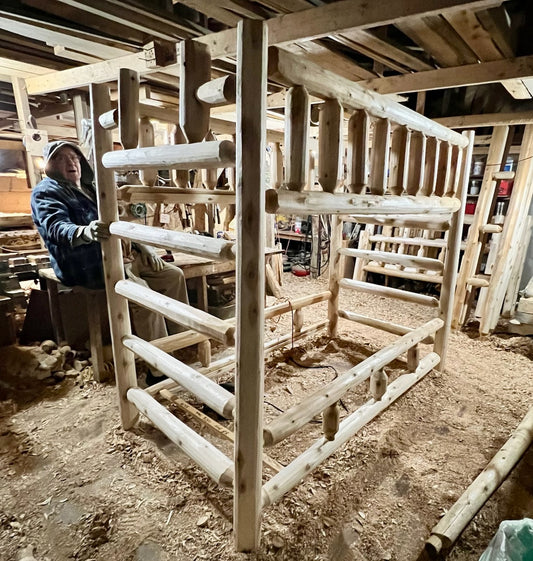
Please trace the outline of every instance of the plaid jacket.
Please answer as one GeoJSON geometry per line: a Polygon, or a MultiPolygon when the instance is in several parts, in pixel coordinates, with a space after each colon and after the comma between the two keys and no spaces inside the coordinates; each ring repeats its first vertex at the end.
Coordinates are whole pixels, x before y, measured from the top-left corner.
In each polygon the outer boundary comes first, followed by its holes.
{"type": "Polygon", "coordinates": [[[100,244],[96,242],[72,247],[72,241],[78,227],[87,225],[93,220],[98,219],[98,214],[95,193],[91,183],[85,183],[85,193],[68,182],[60,182],[46,176],[32,191],[31,200],[32,218],[49,252],[53,269],[60,281],[67,286],[77,285],[92,289],[104,287],[104,277],[100,244]]]}

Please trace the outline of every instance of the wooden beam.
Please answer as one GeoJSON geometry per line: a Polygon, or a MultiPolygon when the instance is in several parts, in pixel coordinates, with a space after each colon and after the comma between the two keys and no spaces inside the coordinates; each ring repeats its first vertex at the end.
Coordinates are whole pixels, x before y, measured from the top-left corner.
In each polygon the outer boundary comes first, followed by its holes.
{"type": "Polygon", "coordinates": [[[460,129],[461,128],[492,127],[504,125],[520,125],[533,123],[533,111],[523,111],[525,112],[507,113],[500,113],[473,115],[457,116],[435,119],[435,121],[447,127],[460,129]]]}
{"type": "Polygon", "coordinates": [[[259,545],[262,475],[261,471],[264,376],[263,342],[264,336],[264,285],[265,263],[264,254],[265,222],[264,195],[262,191],[264,178],[266,129],[265,114],[267,71],[267,28],[263,23],[255,20],[244,20],[238,23],[237,90],[237,133],[236,178],[238,231],[237,272],[237,320],[236,377],[237,401],[235,457],[234,512],[233,519],[237,551],[255,551],[259,545]]]}
{"type": "Polygon", "coordinates": [[[498,82],[506,79],[533,76],[533,55],[516,58],[486,62],[419,72],[384,78],[378,78],[364,81],[359,84],[371,90],[382,94],[395,93],[401,93],[441,89],[464,86],[498,82]]]}

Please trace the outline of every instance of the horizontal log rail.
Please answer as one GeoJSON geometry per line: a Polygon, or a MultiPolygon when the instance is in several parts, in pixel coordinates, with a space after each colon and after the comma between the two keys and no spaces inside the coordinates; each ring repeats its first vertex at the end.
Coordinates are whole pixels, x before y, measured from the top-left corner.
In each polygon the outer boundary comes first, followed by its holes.
{"type": "Polygon", "coordinates": [[[263,485],[262,495],[263,507],[269,506],[277,501],[340,447],[362,428],[387,408],[431,371],[440,361],[439,355],[435,353],[430,353],[422,358],[415,372],[400,375],[394,382],[389,385],[387,390],[380,400],[371,399],[361,406],[354,412],[340,422],[338,431],[332,441],[321,438],[263,485]]]}
{"type": "Polygon", "coordinates": [[[427,270],[442,271],[443,267],[443,263],[437,259],[423,257],[413,256],[405,254],[373,250],[367,250],[351,248],[341,248],[338,252],[342,255],[366,259],[389,264],[396,264],[408,267],[422,268],[427,270]]]}
{"type": "Polygon", "coordinates": [[[232,419],[235,406],[235,398],[233,394],[187,365],[147,342],[131,334],[122,340],[123,345],[154,368],[169,377],[198,398],[212,409],[227,419],[232,419]]]}
{"type": "Polygon", "coordinates": [[[232,486],[234,478],[234,466],[232,461],[214,446],[182,422],[144,390],[137,388],[130,388],[127,393],[127,399],[188,456],[200,466],[217,484],[227,487],[232,486]]]}
{"type": "Polygon", "coordinates": [[[398,214],[392,215],[368,215],[355,213],[346,217],[344,221],[351,221],[359,223],[410,228],[421,229],[427,229],[441,231],[447,231],[450,227],[451,214],[445,215],[425,214],[415,215],[417,214],[405,215],[398,214]]]}
{"type": "Polygon", "coordinates": [[[151,289],[128,280],[121,280],[115,286],[115,292],[135,303],[162,315],[169,320],[199,332],[222,343],[226,346],[234,346],[235,326],[205,312],[161,294],[151,289]]]}
{"type": "Polygon", "coordinates": [[[178,231],[171,230],[124,221],[112,222],[109,227],[110,233],[125,239],[135,242],[144,243],[164,249],[168,249],[200,256],[203,256],[215,259],[234,259],[235,244],[229,241],[178,231]]]}
{"type": "Polygon", "coordinates": [[[209,169],[214,168],[231,167],[235,166],[235,146],[233,142],[226,140],[219,141],[199,142],[191,144],[183,144],[167,145],[111,151],[105,153],[102,157],[102,163],[105,168],[119,170],[156,169],[179,169],[186,170],[196,168],[204,168],[209,169]]]}
{"type": "Polygon", "coordinates": [[[445,248],[447,245],[447,241],[443,239],[428,239],[416,237],[411,238],[409,237],[398,237],[375,234],[377,235],[372,235],[368,238],[370,242],[401,244],[423,247],[428,247],[445,248]]]}
{"type": "Polygon", "coordinates": [[[442,275],[419,272],[405,269],[401,269],[390,266],[384,266],[369,264],[363,266],[364,271],[400,278],[429,283],[442,284],[443,280],[442,275]]]}
{"type": "Polygon", "coordinates": [[[462,203],[459,199],[452,197],[397,195],[371,195],[347,193],[331,193],[319,191],[303,191],[275,190],[271,189],[266,191],[266,212],[273,213],[304,215],[327,214],[390,215],[421,215],[422,220],[424,215],[449,217],[451,213],[458,211],[462,203]]]}
{"type": "MultiPolygon", "coordinates": [[[[415,328],[405,326],[384,320],[377,319],[354,312],[346,310],[339,310],[338,315],[341,318],[384,331],[390,333],[401,336],[412,332],[415,328]]],[[[429,336],[420,342],[425,344],[432,344],[434,341],[433,337],[429,336]]]]}
{"type": "Polygon", "coordinates": [[[235,192],[231,191],[202,189],[196,189],[164,187],[153,187],[133,185],[125,185],[117,189],[117,196],[118,200],[129,203],[139,203],[139,202],[167,204],[235,204],[235,192]]]}
{"type": "Polygon", "coordinates": [[[381,369],[419,343],[429,335],[434,335],[445,323],[439,318],[435,318],[406,334],[390,345],[380,350],[354,367],[344,374],[335,379],[277,417],[264,428],[263,434],[265,446],[270,446],[279,442],[302,427],[312,419],[341,398],[350,388],[363,382],[369,378],[373,372],[381,369]]]}
{"type": "Polygon", "coordinates": [[[353,82],[332,72],[326,70],[316,63],[303,56],[293,54],[275,47],[270,47],[268,61],[269,77],[273,80],[288,87],[298,85],[306,87],[310,94],[325,99],[337,99],[345,109],[357,110],[364,109],[371,115],[375,117],[388,119],[395,123],[406,126],[412,130],[421,132],[427,135],[463,148],[468,144],[468,140],[463,136],[443,126],[396,102],[392,101],[353,82]]]}
{"type": "Polygon", "coordinates": [[[340,280],[339,284],[341,288],[349,289],[376,295],[388,297],[422,305],[433,307],[438,307],[439,303],[438,299],[434,297],[393,288],[362,281],[358,281],[344,278],[340,280]]]}

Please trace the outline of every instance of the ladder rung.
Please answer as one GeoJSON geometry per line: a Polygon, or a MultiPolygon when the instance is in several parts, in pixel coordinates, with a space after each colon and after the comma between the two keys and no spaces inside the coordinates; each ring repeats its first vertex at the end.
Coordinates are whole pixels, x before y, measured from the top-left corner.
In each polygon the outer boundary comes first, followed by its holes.
{"type": "Polygon", "coordinates": [[[235,327],[218,318],[198,309],[163,295],[151,289],[128,280],[121,280],[114,286],[117,293],[146,308],[155,311],[168,319],[186,327],[193,329],[228,346],[233,346],[235,342],[234,337],[235,327]]]}
{"type": "Polygon", "coordinates": [[[401,278],[423,282],[427,282],[441,284],[443,279],[442,275],[420,273],[413,271],[403,270],[391,267],[384,267],[377,265],[368,264],[363,267],[365,271],[401,278]]]}
{"type": "Polygon", "coordinates": [[[435,239],[415,238],[401,237],[385,236],[378,234],[369,236],[369,242],[378,242],[399,244],[412,245],[424,247],[430,247],[445,248],[447,245],[447,241],[443,239],[435,239]]]}
{"type": "Polygon", "coordinates": [[[344,278],[340,280],[339,284],[341,288],[351,289],[380,296],[384,296],[398,299],[427,306],[436,307],[439,305],[439,300],[434,297],[393,288],[379,285],[363,281],[358,281],[344,278]]]}
{"type": "Polygon", "coordinates": [[[357,249],[353,248],[340,248],[339,253],[343,255],[366,259],[382,263],[395,264],[404,266],[436,271],[442,271],[443,267],[443,263],[437,259],[409,255],[382,251],[357,249]]]}
{"type": "Polygon", "coordinates": [[[467,280],[467,284],[474,287],[478,287],[482,288],[489,287],[490,284],[489,279],[491,278],[487,275],[482,275],[484,276],[478,276],[472,277],[467,280]]]}
{"type": "Polygon", "coordinates": [[[194,168],[210,168],[231,167],[235,165],[235,144],[227,140],[212,141],[189,144],[166,145],[113,151],[105,153],[102,157],[102,163],[105,168],[124,170],[149,169],[181,169],[186,170],[194,168]]]}

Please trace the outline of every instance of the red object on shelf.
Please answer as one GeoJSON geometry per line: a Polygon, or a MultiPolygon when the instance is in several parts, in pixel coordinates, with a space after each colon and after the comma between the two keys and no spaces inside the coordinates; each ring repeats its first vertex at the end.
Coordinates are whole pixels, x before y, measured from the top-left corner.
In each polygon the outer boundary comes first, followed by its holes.
{"type": "Polygon", "coordinates": [[[465,214],[474,214],[476,206],[476,203],[466,203],[465,208],[465,214]]]}
{"type": "Polygon", "coordinates": [[[509,196],[511,193],[514,181],[515,180],[501,180],[498,189],[498,196],[509,196]]]}

